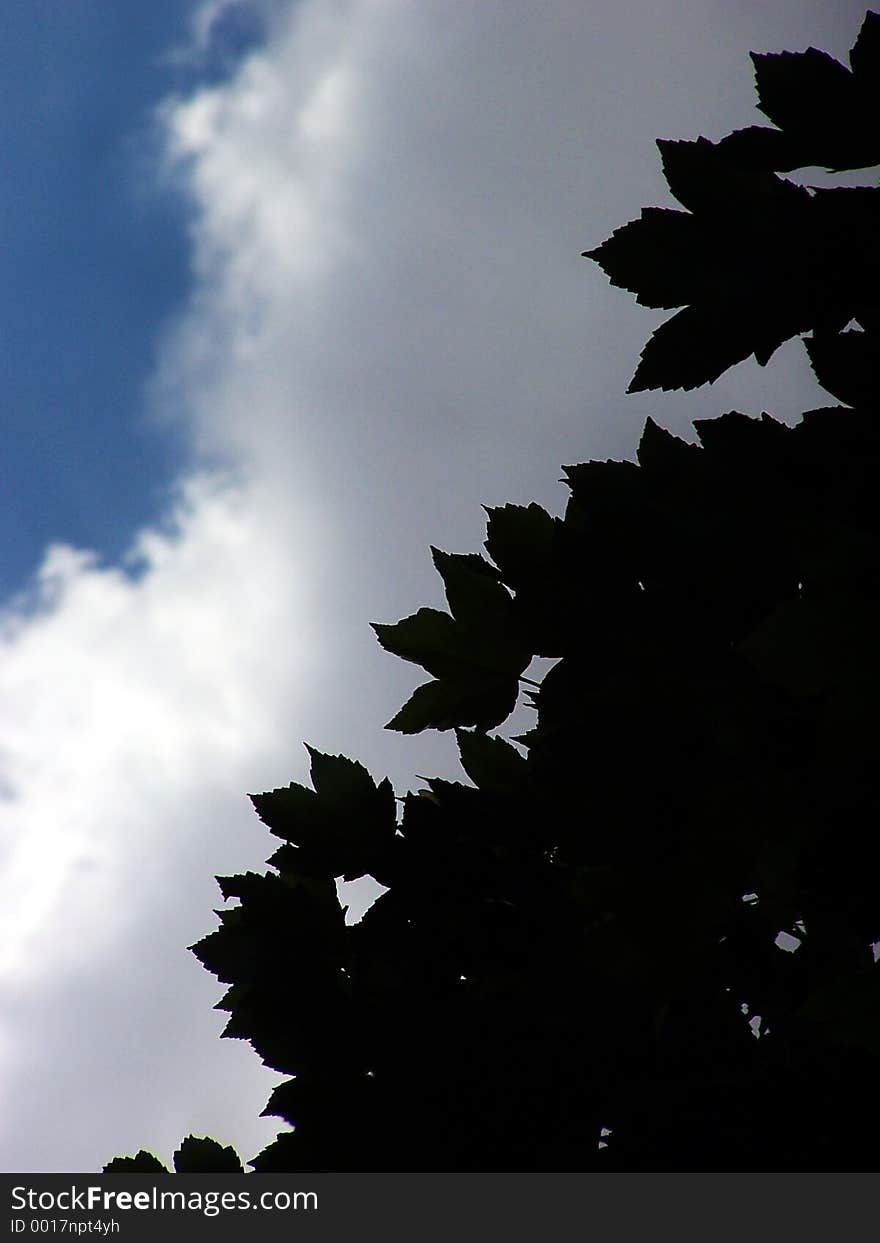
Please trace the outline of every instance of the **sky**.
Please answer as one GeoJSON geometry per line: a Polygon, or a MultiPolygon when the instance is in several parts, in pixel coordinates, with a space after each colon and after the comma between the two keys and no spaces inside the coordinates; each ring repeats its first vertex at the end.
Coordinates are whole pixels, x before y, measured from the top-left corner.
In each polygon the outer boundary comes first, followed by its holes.
{"type": "MultiPolygon", "coordinates": [[[[647,205],[668,205],[654,138],[718,137],[758,121],[748,52],[820,47],[844,58],[865,11],[851,0],[652,0],[480,0],[114,0],[32,0],[2,7],[0,242],[0,1043],[0,1170],[96,1172],[110,1157],[146,1146],[166,1161],[185,1134],[212,1134],[250,1159],[281,1127],[257,1116],[277,1079],[241,1041],[221,1041],[220,986],[185,948],[215,927],[216,875],[262,866],[274,847],[245,795],[308,778],[304,743],[357,758],[403,793],[423,774],[460,776],[448,734],[405,738],[382,728],[420,679],[416,670],[381,651],[368,625],[444,603],[427,548],[476,552],[484,536],[484,505],[535,501],[561,513],[560,466],[594,458],[632,458],[646,416],[689,438],[691,420],[735,409],[795,420],[799,411],[826,403],[796,342],[783,347],[765,369],[747,361],[699,393],[624,395],[644,341],[659,321],[579,256],[647,205]]],[[[361,885],[345,896],[355,916],[372,894],[361,885]]]]}

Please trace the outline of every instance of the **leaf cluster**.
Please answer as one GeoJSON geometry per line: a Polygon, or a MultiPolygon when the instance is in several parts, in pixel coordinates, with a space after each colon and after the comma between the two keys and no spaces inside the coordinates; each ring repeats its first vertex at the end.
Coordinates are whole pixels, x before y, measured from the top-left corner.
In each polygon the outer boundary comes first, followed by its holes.
{"type": "Polygon", "coordinates": [[[749,127],[714,143],[702,137],[693,142],[659,142],[664,176],[684,211],[651,207],[585,256],[596,260],[614,284],[636,293],[638,303],[653,308],[682,308],[656,330],[646,346],[628,391],[690,389],[718,378],[727,368],[753,355],[762,366],[788,339],[811,331],[810,357],[820,383],[847,403],[856,389],[877,399],[877,334],[880,324],[880,191],[876,188],[810,188],[779,176],[779,172],[817,165],[839,172],[880,162],[880,16],[869,11],[850,55],[850,69],[813,47],[804,52],[753,56],[760,107],[774,127],[749,127]],[[853,320],[861,331],[857,334],[845,331],[853,320]]]}
{"type": "MultiPolygon", "coordinates": [[[[809,410],[796,427],[735,412],[696,423],[697,444],[675,438],[649,418],[634,462],[589,462],[564,468],[569,500],[561,517],[534,505],[489,508],[484,555],[433,552],[450,611],[427,609],[375,630],[383,647],[430,675],[388,725],[405,733],[454,728],[466,783],[433,779],[401,800],[356,761],[311,750],[311,788],[296,784],[252,797],[259,816],[281,843],[264,874],[221,878],[220,926],[192,949],[225,986],[226,1036],[248,1040],[266,1064],[286,1075],[264,1111],[292,1126],[251,1163],[256,1170],[873,1170],[880,1091],[880,979],[872,948],[880,939],[880,789],[877,781],[880,603],[880,400],[877,382],[877,190],[807,190],[777,175],[808,163],[843,169],[875,162],[880,18],[869,12],[845,69],[819,51],[755,58],[760,107],[777,128],[740,131],[719,143],[661,144],[667,178],[686,212],[649,209],[590,255],[647,306],[685,306],[649,342],[632,387],[693,387],[752,353],[763,362],[785,338],[812,331],[807,347],[819,383],[847,405],[809,410]],[[556,662],[526,699],[534,724],[512,741],[489,733],[509,718],[535,655],[556,662]],[[359,922],[347,925],[334,881],[370,875],[387,888],[359,922]]],[[[217,1145],[192,1159],[226,1162],[217,1145]]]]}

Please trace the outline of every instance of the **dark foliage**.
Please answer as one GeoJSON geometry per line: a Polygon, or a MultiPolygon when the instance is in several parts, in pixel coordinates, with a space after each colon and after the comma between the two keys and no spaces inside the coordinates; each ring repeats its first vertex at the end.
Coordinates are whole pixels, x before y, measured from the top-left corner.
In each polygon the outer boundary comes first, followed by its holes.
{"type": "MultiPolygon", "coordinates": [[[[265,1112],[293,1125],[251,1163],[258,1170],[874,1170],[880,1158],[880,992],[872,945],[880,939],[880,722],[880,422],[878,418],[878,189],[803,189],[776,174],[809,164],[846,169],[879,161],[880,17],[869,12],[846,68],[819,51],[755,57],[760,107],[776,127],[742,130],[721,142],[661,143],[664,172],[684,212],[649,209],[588,255],[647,306],[684,307],[650,339],[632,389],[701,385],[751,353],[763,363],[784,340],[802,333],[819,383],[846,405],[808,411],[796,427],[733,412],[695,425],[700,444],[686,444],[648,420],[635,462],[593,462],[565,468],[569,499],[562,519],[534,505],[489,509],[485,557],[434,553],[451,611],[423,609],[396,625],[375,626],[381,644],[431,675],[388,726],[404,732],[454,728],[468,784],[436,780],[401,802],[354,761],[311,751],[313,790],[296,785],[253,797],[257,813],[281,843],[267,873],[220,879],[224,899],[238,899],[193,952],[226,985],[227,1035],[248,1040],[265,1063],[291,1077],[274,1091],[265,1112]],[[525,698],[535,710],[534,727],[512,742],[487,734],[510,715],[533,654],[558,661],[525,698]],[[368,875],[388,887],[359,923],[346,927],[334,880],[368,875]]],[[[176,1169],[227,1169],[238,1163],[228,1148],[190,1138],[175,1157],[176,1169]]],[[[156,1168],[143,1152],[108,1169],[156,1168]]]]}
{"type": "Polygon", "coordinates": [[[836,171],[880,163],[880,16],[869,12],[850,55],[851,70],[813,47],[803,53],[754,56],[760,109],[779,129],[754,127],[731,134],[720,142],[658,142],[670,191],[687,211],[651,208],[586,255],[596,260],[614,283],[635,293],[641,305],[682,309],[655,332],[645,349],[629,390],[690,389],[711,381],[751,354],[764,365],[782,342],[810,330],[824,352],[831,354],[843,329],[854,319],[867,332],[880,328],[880,195],[876,188],[806,189],[776,174],[815,164],[836,171]]]}
{"type": "MultiPolygon", "coordinates": [[[[200,1138],[190,1135],[181,1144],[173,1156],[173,1171],[180,1174],[229,1173],[244,1173],[241,1161],[231,1146],[224,1147],[214,1140],[206,1137],[200,1138]]],[[[134,1157],[118,1157],[104,1167],[104,1173],[171,1173],[153,1154],[141,1149],[134,1157]]]]}

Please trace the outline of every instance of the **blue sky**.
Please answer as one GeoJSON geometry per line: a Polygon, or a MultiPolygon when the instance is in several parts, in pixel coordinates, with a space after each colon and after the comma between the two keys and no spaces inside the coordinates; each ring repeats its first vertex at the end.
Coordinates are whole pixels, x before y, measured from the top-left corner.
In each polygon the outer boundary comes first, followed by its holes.
{"type": "Polygon", "coordinates": [[[140,525],[153,518],[186,450],[185,437],[168,422],[160,428],[144,416],[143,390],[155,366],[159,325],[183,302],[189,283],[185,204],[169,184],[156,185],[154,109],[161,98],[220,78],[259,37],[261,25],[254,9],[246,4],[229,10],[201,54],[186,61],[169,54],[185,46],[195,5],[189,0],[114,0],[28,0],[28,4],[6,4],[0,14],[0,44],[3,48],[3,175],[0,197],[0,372],[2,383],[0,481],[0,594],[19,587],[51,540],[66,539],[116,560],[140,525]]]}
{"type": "Polygon", "coordinates": [[[748,53],[816,45],[844,57],[865,11],[859,2],[646,0],[455,0],[34,0],[1,6],[3,179],[0,183],[0,538],[0,1170],[96,1170],[113,1155],[147,1146],[166,1159],[185,1133],[213,1134],[250,1157],[276,1134],[275,1122],[257,1118],[275,1081],[241,1042],[219,1040],[218,985],[185,949],[214,926],[215,876],[262,866],[273,847],[245,794],[308,779],[304,743],[357,758],[404,794],[418,773],[461,776],[448,735],[406,738],[381,729],[414,687],[415,670],[381,652],[368,625],[444,602],[428,549],[479,550],[487,505],[535,500],[557,513],[565,504],[560,464],[633,455],[646,415],[687,438],[693,420],[732,409],[790,419],[824,402],[797,342],[783,347],[764,370],[748,360],[700,392],[624,396],[642,344],[658,321],[579,256],[649,204],[668,204],[653,139],[716,136],[757,121],[748,53]]]}

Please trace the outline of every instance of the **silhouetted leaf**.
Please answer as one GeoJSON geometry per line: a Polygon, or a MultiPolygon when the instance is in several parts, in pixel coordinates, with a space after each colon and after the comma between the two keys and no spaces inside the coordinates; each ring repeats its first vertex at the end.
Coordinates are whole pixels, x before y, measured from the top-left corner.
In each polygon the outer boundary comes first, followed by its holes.
{"type": "Polygon", "coordinates": [[[294,1133],[287,1132],[280,1135],[249,1163],[257,1173],[279,1173],[303,1169],[303,1146],[301,1138],[294,1133]]]}
{"type": "Polygon", "coordinates": [[[502,723],[513,710],[518,694],[517,678],[496,675],[462,681],[434,681],[421,685],[388,724],[386,728],[405,733],[415,733],[428,728],[444,730],[464,725],[472,725],[483,731],[502,723]]]}
{"type": "Polygon", "coordinates": [[[484,730],[500,723],[514,708],[518,691],[517,678],[533,658],[513,632],[512,600],[497,579],[497,571],[481,558],[458,558],[435,551],[435,561],[443,573],[450,599],[459,613],[458,618],[426,608],[394,625],[373,624],[381,645],[388,650],[427,669],[437,679],[420,687],[386,727],[411,734],[427,728],[447,729],[457,725],[474,725],[484,730]]]}
{"type": "Polygon", "coordinates": [[[823,149],[833,142],[837,129],[847,124],[854,116],[858,103],[853,78],[849,71],[831,56],[811,46],[803,53],[752,54],[758,97],[758,108],[779,128],[795,136],[801,136],[823,149]]]}
{"type": "Polygon", "coordinates": [[[489,737],[485,734],[459,729],[456,734],[462,766],[470,779],[478,788],[514,795],[525,779],[527,767],[526,760],[513,746],[500,737],[489,737]]]}
{"type": "Polygon", "coordinates": [[[333,882],[284,877],[271,874],[246,873],[242,875],[217,878],[225,899],[239,898],[242,905],[220,912],[222,926],[190,948],[204,965],[224,983],[240,986],[251,986],[266,968],[263,952],[269,943],[274,943],[278,964],[282,954],[294,954],[294,946],[310,938],[319,938],[327,954],[332,957],[340,952],[344,923],[333,882]]]}
{"type": "Polygon", "coordinates": [[[639,219],[620,227],[601,245],[582,254],[596,261],[613,284],[636,294],[638,303],[648,307],[665,309],[678,307],[693,301],[706,292],[707,274],[704,266],[696,262],[697,256],[708,253],[707,241],[693,216],[686,212],[655,208],[643,208],[639,219]]]}
{"type": "Polygon", "coordinates": [[[565,530],[563,523],[535,504],[528,507],[509,505],[488,510],[486,548],[500,569],[505,582],[515,592],[511,619],[505,623],[505,631],[519,635],[523,646],[536,655],[548,657],[561,655],[576,638],[588,588],[579,572],[578,554],[572,532],[565,530]]]}
{"type": "Polygon", "coordinates": [[[880,93],[880,18],[880,14],[868,10],[849,56],[850,64],[853,72],[865,92],[871,92],[876,95],[880,93]]]}
{"type": "Polygon", "coordinates": [[[103,1167],[102,1173],[120,1173],[124,1174],[145,1173],[151,1174],[171,1172],[154,1155],[146,1150],[142,1149],[134,1156],[120,1156],[115,1158],[103,1167]]]}
{"type": "Polygon", "coordinates": [[[422,608],[415,614],[395,624],[372,624],[380,643],[385,649],[404,659],[420,665],[435,677],[442,680],[469,680],[473,675],[486,676],[510,674],[519,675],[531,659],[531,653],[525,653],[520,646],[504,633],[496,634],[490,629],[473,631],[458,623],[449,615],[430,608],[422,608]]]}
{"type": "Polygon", "coordinates": [[[880,141],[877,136],[874,109],[877,97],[876,15],[869,12],[850,55],[853,74],[828,54],[811,47],[802,53],[752,54],[761,110],[801,149],[800,165],[817,164],[833,170],[866,167],[880,160],[880,141]]]}
{"type": "Polygon", "coordinates": [[[809,163],[809,148],[789,135],[768,127],[752,126],[735,131],[721,140],[716,146],[720,155],[742,169],[760,172],[777,171],[790,171],[809,163]]]}
{"type": "Polygon", "coordinates": [[[487,509],[488,519],[485,546],[507,584],[517,591],[532,584],[537,579],[543,579],[553,558],[560,519],[551,516],[539,505],[533,503],[528,506],[508,505],[487,509]]]}
{"type": "Polygon", "coordinates": [[[877,408],[880,404],[880,338],[874,333],[849,331],[832,336],[805,340],[805,345],[818,382],[835,397],[851,406],[877,408]]]}
{"type": "MultiPolygon", "coordinates": [[[[712,306],[695,305],[686,307],[657,329],[643,349],[640,362],[627,391],[631,393],[654,389],[691,389],[713,382],[732,366],[742,361],[755,351],[757,333],[745,317],[744,308],[719,304],[712,306]]],[[[765,360],[789,335],[782,330],[775,341],[767,339],[757,346],[765,360]]]]}
{"type": "Polygon", "coordinates": [[[642,469],[652,473],[679,476],[698,467],[697,458],[699,454],[699,448],[675,436],[661,427],[649,417],[646,421],[638,447],[637,453],[639,465],[642,469]]]}
{"type": "Polygon", "coordinates": [[[774,467],[778,457],[786,453],[790,439],[790,428],[765,414],[758,418],[751,417],[736,411],[731,411],[717,418],[694,420],[694,428],[704,450],[717,464],[723,460],[730,469],[744,470],[768,462],[774,467]]]}
{"type": "Polygon", "coordinates": [[[330,756],[307,746],[311,759],[312,790],[295,784],[262,794],[250,796],[257,813],[275,835],[293,844],[298,850],[280,850],[270,862],[277,866],[311,875],[342,876],[349,881],[383,866],[396,829],[396,807],[393,790],[387,778],[377,785],[364,766],[341,755],[330,756]]]}
{"type": "Polygon", "coordinates": [[[453,618],[464,626],[485,630],[504,625],[510,618],[510,596],[500,582],[498,570],[477,554],[449,554],[432,547],[431,551],[435,566],[443,579],[447,598],[453,618]]]}
{"type": "Polygon", "coordinates": [[[193,1174],[224,1174],[244,1172],[240,1159],[231,1146],[223,1146],[209,1137],[200,1138],[190,1134],[182,1142],[173,1157],[175,1172],[193,1174]]]}
{"type": "MultiPolygon", "coordinates": [[[[803,188],[769,173],[763,174],[739,169],[721,153],[718,146],[703,137],[693,142],[658,140],[664,175],[674,197],[692,213],[709,213],[716,218],[716,246],[721,240],[720,222],[725,222],[731,231],[743,227],[743,215],[751,215],[764,223],[767,213],[789,206],[796,208],[808,202],[808,192],[803,188]]],[[[687,257],[693,263],[693,254],[687,257]]]]}

